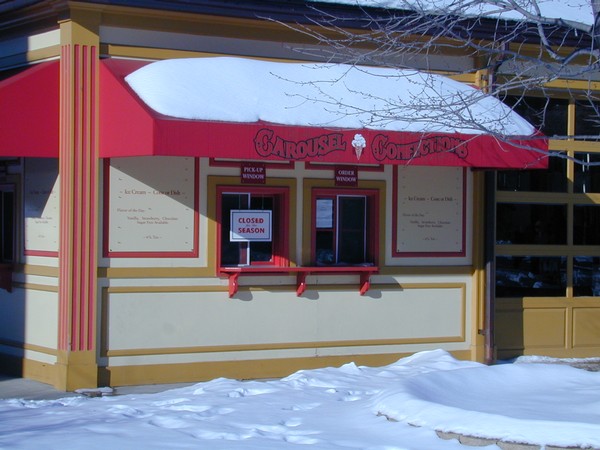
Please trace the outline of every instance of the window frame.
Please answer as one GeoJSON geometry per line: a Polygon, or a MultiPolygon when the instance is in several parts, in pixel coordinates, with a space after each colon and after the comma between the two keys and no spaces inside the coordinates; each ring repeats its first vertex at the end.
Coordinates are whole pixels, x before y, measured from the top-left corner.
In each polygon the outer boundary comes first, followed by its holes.
{"type": "MultiPolygon", "coordinates": [[[[334,208],[332,229],[334,233],[334,252],[336,256],[335,261],[332,266],[337,264],[337,256],[339,252],[337,245],[339,241],[338,233],[339,229],[339,197],[363,197],[366,199],[365,206],[365,237],[364,244],[365,262],[361,265],[370,264],[374,266],[378,266],[379,256],[379,230],[380,226],[379,219],[379,197],[380,193],[378,189],[363,188],[319,187],[312,187],[311,192],[310,255],[310,259],[311,265],[316,265],[317,226],[317,200],[332,198],[334,199],[334,208]]],[[[362,264],[349,264],[348,267],[356,266],[362,264]]]]}
{"type": "Polygon", "coordinates": [[[289,228],[290,213],[289,209],[290,199],[289,201],[290,192],[288,186],[264,186],[224,185],[218,185],[216,188],[216,213],[217,239],[216,264],[218,269],[230,267],[263,267],[267,270],[269,268],[284,267],[288,267],[290,263],[289,246],[290,235],[289,228]],[[275,211],[275,205],[273,206],[272,255],[271,261],[249,261],[249,264],[239,264],[235,265],[222,263],[222,245],[223,233],[229,233],[229,230],[224,230],[222,221],[223,207],[223,196],[229,194],[248,195],[250,206],[252,196],[269,196],[278,197],[278,211],[275,211]]]}
{"type": "MultiPolygon", "coordinates": [[[[555,204],[565,204],[567,212],[565,225],[567,234],[565,242],[545,245],[536,245],[530,242],[512,243],[495,241],[495,258],[522,258],[537,259],[564,258],[567,262],[555,276],[555,278],[564,276],[566,281],[564,292],[548,294],[543,292],[524,292],[522,297],[543,297],[553,299],[561,298],[572,299],[580,297],[591,297],[584,292],[591,288],[591,281],[597,267],[596,263],[582,264],[587,260],[593,260],[600,257],[600,246],[593,241],[587,242],[581,239],[581,220],[587,218],[583,208],[600,206],[600,192],[592,186],[594,167],[580,166],[577,161],[597,162],[600,155],[600,146],[596,139],[591,140],[579,139],[578,124],[585,115],[582,111],[583,104],[575,96],[570,98],[567,116],[559,128],[567,128],[569,135],[576,139],[550,141],[550,151],[556,154],[550,162],[551,173],[547,170],[528,172],[508,171],[503,175],[499,172],[500,176],[512,177],[519,180],[522,174],[525,182],[538,178],[553,179],[555,183],[547,183],[543,186],[535,183],[523,183],[512,187],[507,183],[496,182],[495,208],[501,203],[550,205],[555,204]],[[560,185],[564,185],[564,189],[556,189],[560,185]]],[[[495,292],[498,299],[519,298],[517,294],[512,295],[495,292]]],[[[529,270],[524,269],[523,274],[529,278],[529,270]]],[[[498,268],[495,266],[495,277],[498,278],[498,268]]],[[[495,226],[500,226],[497,215],[495,226]]]]}

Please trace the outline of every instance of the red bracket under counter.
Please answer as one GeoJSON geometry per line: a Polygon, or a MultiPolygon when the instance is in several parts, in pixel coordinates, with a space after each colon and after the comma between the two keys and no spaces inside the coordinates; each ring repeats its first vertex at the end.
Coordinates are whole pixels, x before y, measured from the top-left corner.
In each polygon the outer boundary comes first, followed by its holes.
{"type": "Polygon", "coordinates": [[[321,266],[309,266],[307,267],[224,267],[220,268],[220,273],[228,276],[229,286],[229,298],[233,297],[238,291],[238,282],[240,275],[249,274],[259,274],[263,275],[280,274],[296,274],[296,293],[298,297],[306,290],[307,284],[306,280],[309,274],[339,274],[355,274],[360,276],[360,285],[359,289],[360,295],[364,295],[370,288],[370,276],[380,269],[375,266],[335,266],[331,267],[321,266]]]}

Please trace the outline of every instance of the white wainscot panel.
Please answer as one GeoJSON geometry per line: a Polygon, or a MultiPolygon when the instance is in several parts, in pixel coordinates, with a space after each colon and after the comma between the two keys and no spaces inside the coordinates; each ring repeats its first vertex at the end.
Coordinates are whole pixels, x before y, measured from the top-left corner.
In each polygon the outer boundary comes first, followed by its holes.
{"type": "Polygon", "coordinates": [[[420,339],[432,339],[455,338],[464,336],[465,308],[464,289],[458,286],[447,288],[411,288],[403,290],[381,291],[381,296],[377,298],[363,297],[332,292],[322,292],[318,301],[319,309],[319,338],[324,341],[337,340],[420,339]]]}
{"type": "Polygon", "coordinates": [[[229,299],[224,292],[211,293],[111,293],[107,296],[108,306],[107,310],[108,328],[107,344],[109,350],[125,349],[259,344],[266,343],[283,343],[314,340],[316,336],[316,302],[296,297],[295,292],[270,293],[250,300],[229,299]]]}
{"type": "Polygon", "coordinates": [[[224,299],[222,293],[111,293],[106,297],[107,342],[108,350],[176,348],[229,345],[278,344],[325,342],[335,345],[335,341],[364,340],[367,346],[371,340],[405,340],[420,339],[461,340],[464,335],[465,311],[464,289],[460,287],[409,289],[398,291],[383,291],[379,298],[360,297],[355,291],[343,293],[331,291],[321,292],[318,299],[298,297],[292,292],[271,292],[257,293],[252,300],[224,299]]]}
{"type": "Polygon", "coordinates": [[[5,297],[0,303],[0,337],[12,341],[56,349],[58,333],[58,294],[54,292],[31,290],[15,289],[12,295],[5,297]]]}

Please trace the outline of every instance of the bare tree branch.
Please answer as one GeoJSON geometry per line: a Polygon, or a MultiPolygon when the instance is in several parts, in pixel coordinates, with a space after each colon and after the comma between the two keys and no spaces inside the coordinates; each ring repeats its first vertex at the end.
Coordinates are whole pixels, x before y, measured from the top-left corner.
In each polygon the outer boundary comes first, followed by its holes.
{"type": "MultiPolygon", "coordinates": [[[[449,1],[401,0],[395,9],[358,7],[359,16],[343,17],[314,7],[315,13],[306,24],[282,24],[308,36],[315,44],[296,49],[309,59],[360,66],[381,66],[402,69],[415,69],[434,72],[475,73],[482,70],[490,75],[483,89],[468,96],[449,96],[442,92],[427,96],[423,95],[397,101],[392,97],[385,106],[368,111],[374,124],[402,120],[418,120],[442,126],[450,124],[495,136],[498,140],[509,140],[510,136],[477,118],[470,116],[470,106],[488,95],[503,98],[508,95],[524,98],[531,95],[546,97],[556,93],[548,87],[554,81],[567,79],[579,82],[578,90],[562,88],[560,95],[589,105],[592,118],[600,125],[600,105],[592,83],[600,82],[600,26],[600,0],[589,0],[588,6],[594,17],[594,24],[582,23],[544,16],[538,0],[459,0],[449,1]]],[[[315,98],[330,108],[342,108],[350,114],[366,114],[365,103],[351,104],[329,96],[315,84],[315,98]]],[[[599,140],[600,136],[574,135],[552,135],[557,140],[578,138],[599,140]]]]}

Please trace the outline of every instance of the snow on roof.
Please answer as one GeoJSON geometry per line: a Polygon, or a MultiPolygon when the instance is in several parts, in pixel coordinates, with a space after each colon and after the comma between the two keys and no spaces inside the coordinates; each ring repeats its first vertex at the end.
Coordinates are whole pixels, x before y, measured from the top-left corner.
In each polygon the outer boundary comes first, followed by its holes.
{"type": "Polygon", "coordinates": [[[282,63],[231,57],[162,60],[152,63],[137,70],[126,77],[127,83],[150,108],[163,115],[184,119],[249,123],[261,121],[285,125],[423,132],[458,132],[471,134],[496,133],[506,136],[531,136],[535,131],[532,126],[500,101],[472,87],[443,76],[417,71],[322,63],[282,63]]]}
{"type": "Polygon", "coordinates": [[[587,26],[591,26],[595,22],[590,0],[518,0],[514,3],[524,10],[519,12],[509,1],[483,0],[479,1],[467,0],[309,0],[316,2],[354,5],[366,7],[378,7],[382,8],[447,14],[451,12],[468,17],[486,17],[520,21],[527,20],[526,13],[549,19],[561,19],[566,22],[572,22],[587,26]],[[539,14],[535,9],[539,7],[539,14]]]}

